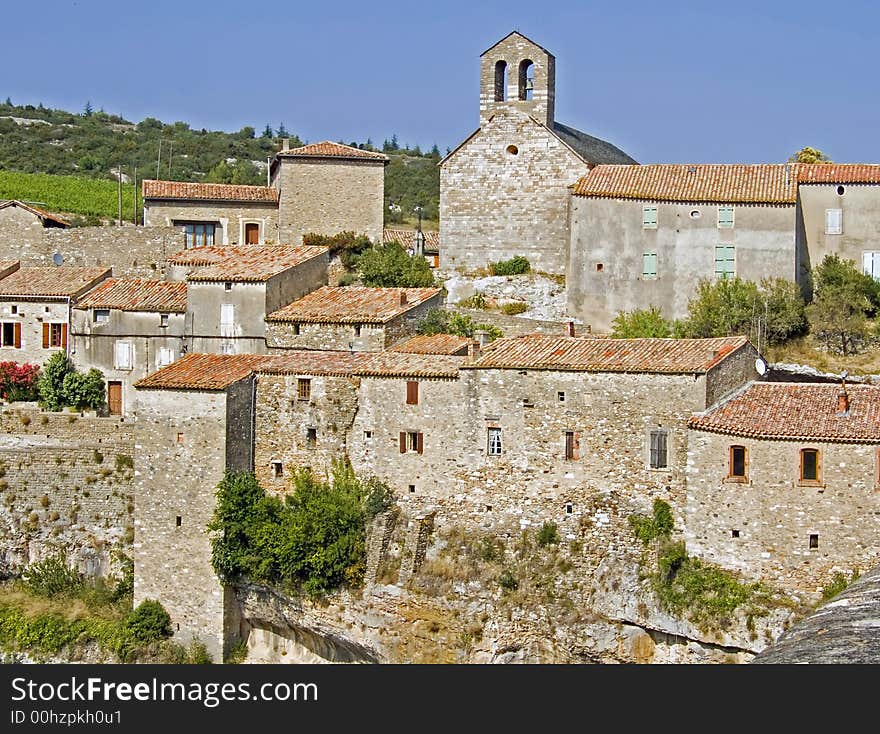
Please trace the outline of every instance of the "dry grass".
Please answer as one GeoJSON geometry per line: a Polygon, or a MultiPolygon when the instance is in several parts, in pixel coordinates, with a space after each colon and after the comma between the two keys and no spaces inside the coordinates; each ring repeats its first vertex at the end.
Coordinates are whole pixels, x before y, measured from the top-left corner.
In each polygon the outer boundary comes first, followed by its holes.
{"type": "Polygon", "coordinates": [[[119,620],[125,615],[121,610],[113,607],[103,606],[90,608],[83,599],[60,598],[52,599],[35,595],[17,587],[13,582],[0,584],[0,603],[16,607],[29,617],[35,617],[42,614],[51,614],[59,616],[69,621],[98,617],[108,620],[119,620]]]}
{"type": "Polygon", "coordinates": [[[876,345],[856,355],[842,356],[827,352],[812,339],[811,335],[782,345],[768,347],[763,351],[770,362],[789,363],[806,365],[824,372],[839,373],[845,370],[854,375],[875,374],[880,374],[880,349],[876,345]]]}

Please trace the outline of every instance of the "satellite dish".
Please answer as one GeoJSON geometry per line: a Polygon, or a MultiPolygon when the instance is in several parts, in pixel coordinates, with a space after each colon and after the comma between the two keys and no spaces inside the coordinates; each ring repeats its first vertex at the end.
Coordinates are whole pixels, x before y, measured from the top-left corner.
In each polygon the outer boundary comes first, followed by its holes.
{"type": "Polygon", "coordinates": [[[63,264],[64,260],[63,255],[57,252],[53,254],[52,259],[54,265],[59,266],[63,264]]]}
{"type": "Polygon", "coordinates": [[[755,360],[755,369],[758,374],[762,376],[766,374],[768,368],[767,363],[760,357],[755,360]]]}

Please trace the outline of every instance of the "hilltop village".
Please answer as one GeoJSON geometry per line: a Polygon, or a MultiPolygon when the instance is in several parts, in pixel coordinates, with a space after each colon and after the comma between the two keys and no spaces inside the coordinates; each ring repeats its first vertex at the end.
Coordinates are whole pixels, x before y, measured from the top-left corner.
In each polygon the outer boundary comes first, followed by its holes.
{"type": "Polygon", "coordinates": [[[441,161],[440,233],[383,229],[385,155],[328,141],[277,150],[266,186],[144,180],[144,226],[70,228],[64,218],[21,201],[0,202],[0,361],[44,366],[60,351],[83,373],[100,370],[105,402],[93,411],[46,410],[33,402],[8,401],[0,413],[0,566],[7,577],[60,550],[86,576],[115,574],[120,553],[134,560],[134,603],[157,599],[170,614],[176,641],[200,640],[216,661],[243,643],[254,659],[278,661],[497,662],[745,662],[773,642],[835,576],[873,569],[880,557],[880,387],[870,381],[794,382],[779,377],[747,337],[614,339],[606,336],[618,311],[657,306],[680,318],[701,278],[778,276],[808,289],[811,267],[832,253],[880,279],[880,164],[640,164],[614,145],[555,120],[555,57],[516,31],[480,55],[479,128],[441,161]],[[359,476],[379,478],[393,491],[393,505],[368,527],[364,583],[318,602],[275,589],[220,580],[212,564],[211,523],[226,472],[252,472],[265,491],[283,497],[299,468],[326,475],[344,458],[359,476]],[[554,323],[516,319],[502,338],[417,333],[426,315],[447,305],[445,289],[345,285],[339,255],[320,241],[343,232],[361,233],[375,243],[400,242],[412,257],[425,259],[438,281],[520,255],[544,273],[564,278],[567,318],[554,323]],[[646,571],[656,558],[655,536],[635,531],[652,517],[656,527],[682,544],[673,571],[686,563],[731,571],[754,596],[714,624],[659,600],[646,571]],[[479,559],[469,555],[478,539],[486,550],[479,559]],[[496,583],[502,565],[514,580],[496,583]],[[556,537],[536,541],[545,527],[556,537]]]}

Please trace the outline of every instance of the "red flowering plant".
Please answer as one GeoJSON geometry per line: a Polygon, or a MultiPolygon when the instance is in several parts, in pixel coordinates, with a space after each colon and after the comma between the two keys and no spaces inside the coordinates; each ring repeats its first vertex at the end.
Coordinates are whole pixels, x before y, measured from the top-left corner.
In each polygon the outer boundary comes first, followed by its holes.
{"type": "Polygon", "coordinates": [[[37,386],[40,372],[39,366],[34,364],[21,364],[11,361],[1,361],[0,366],[0,399],[10,402],[17,401],[34,401],[38,399],[39,395],[37,386]]]}

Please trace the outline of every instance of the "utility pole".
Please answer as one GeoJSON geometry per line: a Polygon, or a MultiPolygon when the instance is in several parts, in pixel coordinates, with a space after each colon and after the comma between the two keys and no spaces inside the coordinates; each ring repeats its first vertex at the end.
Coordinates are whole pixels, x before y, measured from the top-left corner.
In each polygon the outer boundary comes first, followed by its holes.
{"type": "Polygon", "coordinates": [[[118,226],[122,227],[122,173],[121,164],[117,166],[117,178],[118,184],[117,188],[118,196],[118,226]]]}
{"type": "Polygon", "coordinates": [[[160,174],[160,166],[161,158],[162,140],[160,136],[157,161],[156,178],[158,181],[160,174]]]}
{"type": "Polygon", "coordinates": [[[169,164],[169,172],[168,177],[170,181],[172,177],[171,174],[171,168],[173,156],[173,141],[174,140],[170,141],[169,164]]]}
{"type": "Polygon", "coordinates": [[[133,224],[137,225],[138,194],[137,171],[137,166],[134,166],[134,176],[133,183],[134,181],[133,204],[133,224]]]}

